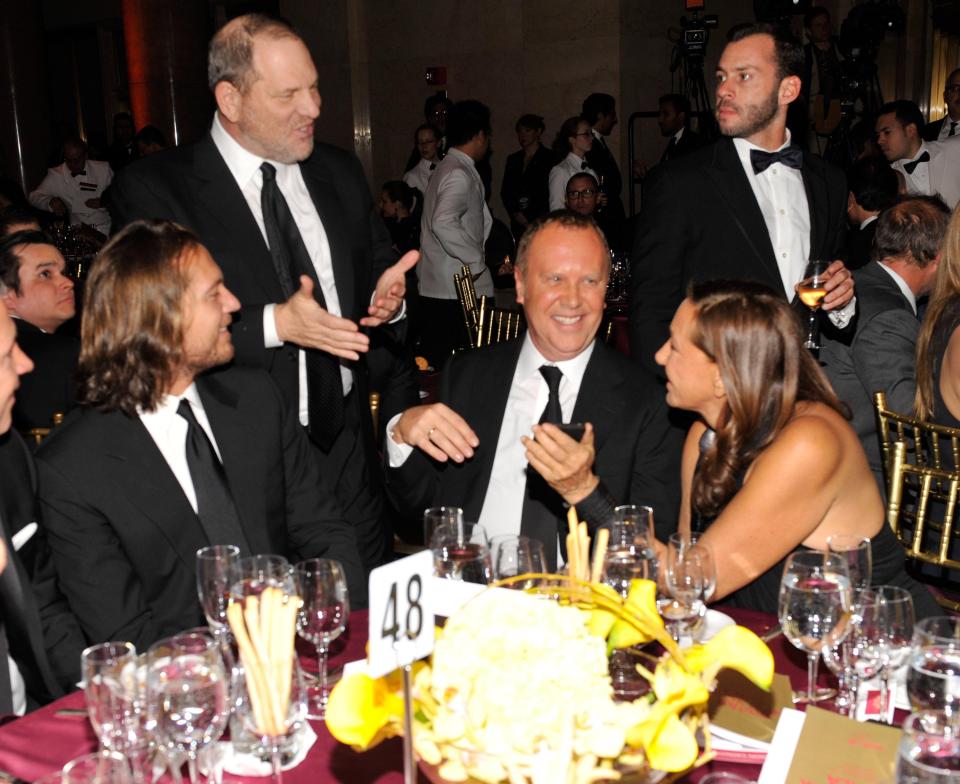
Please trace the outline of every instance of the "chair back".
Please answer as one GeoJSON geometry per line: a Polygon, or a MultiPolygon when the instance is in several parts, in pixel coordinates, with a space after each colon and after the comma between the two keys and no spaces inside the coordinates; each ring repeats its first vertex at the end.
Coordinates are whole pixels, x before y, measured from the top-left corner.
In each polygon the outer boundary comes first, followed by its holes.
{"type": "Polygon", "coordinates": [[[43,427],[31,428],[22,432],[24,439],[35,447],[39,446],[46,437],[51,433],[54,428],[62,423],[65,415],[61,412],[55,412],[52,417],[52,427],[43,427]]]}
{"type": "Polygon", "coordinates": [[[494,305],[492,299],[485,295],[481,297],[479,311],[475,344],[476,348],[516,339],[520,333],[524,320],[522,311],[513,309],[499,308],[494,305]]]}
{"type": "Polygon", "coordinates": [[[462,309],[464,321],[469,340],[469,348],[477,348],[478,327],[480,315],[475,285],[469,266],[463,265],[460,272],[454,274],[454,284],[457,297],[462,309]]]}

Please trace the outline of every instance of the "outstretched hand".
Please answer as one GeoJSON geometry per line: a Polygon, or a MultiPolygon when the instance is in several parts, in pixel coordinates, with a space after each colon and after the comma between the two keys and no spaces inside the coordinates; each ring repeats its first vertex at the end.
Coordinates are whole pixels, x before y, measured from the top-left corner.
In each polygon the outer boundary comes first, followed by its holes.
{"type": "Polygon", "coordinates": [[[358,325],[348,319],[333,315],[319,305],[313,295],[314,283],[308,275],[300,275],[300,287],[287,301],[276,306],[274,313],[278,337],[285,342],[291,342],[303,348],[315,348],[345,359],[358,360],[360,353],[365,353],[369,347],[369,337],[359,331],[358,325]]]}
{"type": "Polygon", "coordinates": [[[403,256],[393,265],[383,272],[376,285],[372,302],[368,309],[369,315],[360,319],[360,325],[367,327],[375,327],[388,322],[393,319],[402,305],[406,290],[406,273],[413,268],[419,259],[420,255],[418,251],[411,250],[403,256]]]}

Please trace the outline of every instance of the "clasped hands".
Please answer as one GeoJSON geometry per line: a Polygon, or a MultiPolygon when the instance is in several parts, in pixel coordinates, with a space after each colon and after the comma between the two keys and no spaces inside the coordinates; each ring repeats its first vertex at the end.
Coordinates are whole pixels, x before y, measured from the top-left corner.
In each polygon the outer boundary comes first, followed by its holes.
{"type": "MultiPolygon", "coordinates": [[[[594,432],[591,424],[587,423],[581,440],[577,441],[552,424],[533,425],[533,437],[522,436],[521,441],[526,451],[525,455],[529,463],[564,500],[571,504],[577,504],[597,487],[599,480],[592,470],[595,455],[594,432]]],[[[480,442],[474,431],[461,416],[444,404],[438,403],[406,409],[389,435],[397,444],[417,447],[438,462],[452,461],[459,464],[473,457],[480,442]]]]}
{"type": "Polygon", "coordinates": [[[410,251],[382,274],[377,282],[367,316],[360,319],[359,324],[347,318],[334,315],[318,305],[313,295],[314,284],[310,276],[300,275],[300,287],[287,301],[276,306],[274,313],[278,337],[283,341],[307,348],[315,348],[345,359],[356,360],[369,349],[369,337],[360,332],[360,327],[377,327],[393,319],[402,306],[406,291],[406,274],[418,262],[418,251],[410,251]]]}

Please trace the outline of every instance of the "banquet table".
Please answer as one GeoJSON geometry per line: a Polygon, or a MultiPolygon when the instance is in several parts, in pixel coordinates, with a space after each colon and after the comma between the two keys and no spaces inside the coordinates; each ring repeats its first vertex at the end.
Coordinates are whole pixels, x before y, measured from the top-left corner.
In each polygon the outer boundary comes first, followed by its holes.
{"type": "MultiPolygon", "coordinates": [[[[57,713],[69,709],[84,709],[84,694],[77,691],[23,717],[0,726],[0,772],[31,782],[58,769],[69,760],[96,749],[96,738],[85,715],[57,713]]],[[[394,738],[364,753],[358,753],[336,742],[321,722],[311,722],[318,738],[302,764],[284,774],[284,784],[313,784],[323,782],[342,782],[350,784],[403,784],[402,739],[394,738]]],[[[364,657],[367,637],[367,611],[357,611],[352,614],[348,630],[331,653],[331,667],[364,657]]],[[[769,642],[776,664],[776,671],[788,675],[795,689],[804,688],[806,679],[805,656],[780,635],[769,642]]],[[[762,636],[778,626],[777,618],[768,614],[736,609],[725,609],[737,622],[762,636]]],[[[713,761],[681,779],[693,783],[710,771],[734,771],[754,781],[759,774],[760,766],[713,761]]],[[[265,782],[269,779],[239,778],[224,773],[224,781],[265,782]]],[[[421,773],[420,782],[428,781],[421,773]]]]}

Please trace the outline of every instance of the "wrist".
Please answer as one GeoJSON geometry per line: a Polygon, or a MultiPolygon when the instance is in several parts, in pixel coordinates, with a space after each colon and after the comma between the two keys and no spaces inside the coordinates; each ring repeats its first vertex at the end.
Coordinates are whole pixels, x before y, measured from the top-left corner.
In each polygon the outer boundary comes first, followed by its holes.
{"type": "Polygon", "coordinates": [[[576,505],[589,496],[596,490],[599,484],[599,479],[595,474],[591,473],[587,478],[584,483],[564,494],[564,500],[571,505],[576,505]]]}

